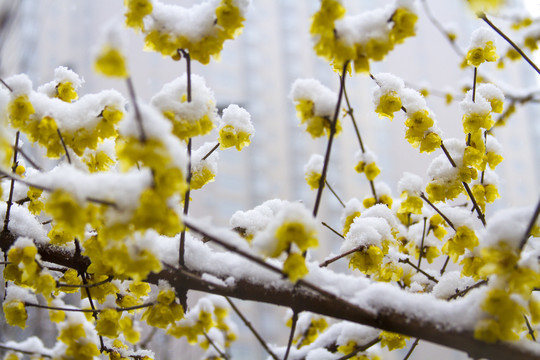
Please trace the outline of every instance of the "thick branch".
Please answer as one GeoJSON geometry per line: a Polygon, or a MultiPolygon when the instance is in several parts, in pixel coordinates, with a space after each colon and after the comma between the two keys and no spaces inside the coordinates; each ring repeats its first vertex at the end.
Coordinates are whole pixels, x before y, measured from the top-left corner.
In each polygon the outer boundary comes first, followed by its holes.
{"type": "MultiPolygon", "coordinates": [[[[474,338],[472,331],[448,329],[441,323],[434,320],[413,318],[411,313],[399,307],[387,307],[376,312],[371,309],[365,309],[339,297],[321,296],[321,293],[303,286],[294,286],[286,279],[274,281],[272,286],[264,282],[257,282],[255,278],[249,277],[236,279],[235,284],[231,286],[226,286],[203,280],[200,273],[187,269],[180,270],[168,266],[167,269],[157,273],[150,274],[146,281],[157,284],[159,280],[166,280],[172,284],[181,284],[184,288],[247,300],[277,305],[295,309],[299,311],[307,311],[374,327],[418,338],[466,352],[473,358],[506,359],[513,358],[526,359],[540,359],[540,356],[523,348],[504,343],[486,343],[474,338]]],[[[67,252],[58,247],[50,245],[40,245],[38,248],[43,260],[54,262],[59,265],[85,271],[90,262],[86,257],[67,252]]],[[[222,278],[228,277],[221,274],[210,274],[222,278]]]]}

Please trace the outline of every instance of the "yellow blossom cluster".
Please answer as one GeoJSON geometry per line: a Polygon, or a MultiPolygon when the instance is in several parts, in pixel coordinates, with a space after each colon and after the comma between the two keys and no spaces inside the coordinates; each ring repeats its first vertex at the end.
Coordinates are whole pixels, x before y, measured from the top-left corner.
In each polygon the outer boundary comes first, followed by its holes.
{"type": "Polygon", "coordinates": [[[145,37],[145,48],[179,60],[177,49],[183,49],[188,51],[191,58],[207,65],[212,57],[218,58],[225,41],[233,39],[240,33],[243,28],[245,5],[234,0],[221,0],[217,7],[211,9],[211,3],[203,4],[208,11],[208,15],[215,17],[212,24],[207,23],[207,17],[201,15],[199,6],[199,24],[191,24],[195,27],[205,27],[201,34],[194,36],[185,30],[178,30],[171,21],[177,21],[181,22],[194,21],[189,18],[193,10],[171,5],[166,5],[156,1],[151,2],[147,0],[126,0],[126,26],[142,32],[145,37]]]}
{"type": "Polygon", "coordinates": [[[415,25],[418,17],[411,9],[403,7],[393,9],[388,14],[384,14],[387,18],[380,22],[380,27],[376,29],[368,28],[363,28],[366,19],[377,15],[367,12],[362,14],[358,17],[345,17],[346,10],[339,0],[322,0],[319,10],[313,15],[310,31],[315,40],[314,50],[317,54],[331,63],[336,71],[341,71],[346,62],[352,62],[355,72],[369,72],[370,60],[380,61],[393,49],[395,45],[403,43],[405,39],[415,35],[415,25]],[[362,27],[358,32],[364,36],[355,37],[347,33],[348,26],[340,27],[340,23],[346,23],[350,26],[362,27]]]}

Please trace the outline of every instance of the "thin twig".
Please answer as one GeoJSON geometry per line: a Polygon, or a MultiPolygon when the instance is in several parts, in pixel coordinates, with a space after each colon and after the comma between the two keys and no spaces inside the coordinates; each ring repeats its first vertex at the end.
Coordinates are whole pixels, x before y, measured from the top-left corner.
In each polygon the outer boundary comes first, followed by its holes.
{"type": "Polygon", "coordinates": [[[450,163],[451,163],[452,167],[456,168],[457,167],[455,162],[442,142],[440,146],[450,163]]]}
{"type": "Polygon", "coordinates": [[[488,281],[487,280],[484,280],[480,281],[475,284],[465,288],[466,289],[457,292],[453,295],[448,298],[447,300],[452,300],[457,298],[463,296],[471,290],[473,289],[481,286],[487,284],[488,281]]]}
{"type": "Polygon", "coordinates": [[[289,337],[285,354],[283,360],[287,360],[289,355],[293,340],[298,318],[298,313],[297,311],[293,309],[292,323],[291,326],[289,337]]]}
{"type": "Polygon", "coordinates": [[[417,267],[420,268],[421,266],[421,261],[423,256],[424,244],[425,237],[426,233],[426,229],[427,217],[424,217],[423,231],[422,234],[420,250],[419,256],[418,263],[417,267]]]}
{"type": "Polygon", "coordinates": [[[57,133],[59,137],[65,153],[69,164],[71,164],[71,157],[70,157],[68,149],[64,141],[63,137],[59,128],[57,128],[57,133]]]}
{"type": "MultiPolygon", "coordinates": [[[[2,232],[7,232],[10,218],[10,213],[13,202],[14,186],[15,180],[11,177],[10,189],[6,209],[4,224],[2,232]]],[[[13,158],[13,162],[12,171],[15,174],[17,166],[18,145],[20,136],[20,132],[18,131],[16,132],[15,147],[13,158]]]]}
{"type": "Polygon", "coordinates": [[[450,255],[449,257],[448,255],[444,263],[442,269],[441,267],[440,274],[441,276],[445,273],[447,265],[448,265],[450,259],[450,255]]]}
{"type": "Polygon", "coordinates": [[[539,200],[535,209],[533,216],[532,216],[530,221],[524,234],[519,246],[520,251],[523,249],[529,238],[532,230],[540,214],[540,200],[539,200]]]}
{"type": "Polygon", "coordinates": [[[424,8],[424,10],[428,18],[432,23],[444,36],[450,43],[455,52],[462,58],[466,55],[463,52],[458,46],[455,41],[451,38],[446,30],[433,14],[432,14],[430,9],[427,4],[427,0],[421,0],[422,4],[424,8]]]}
{"type": "MultiPolygon", "coordinates": [[[[98,315],[92,299],[90,289],[88,288],[84,288],[92,310],[93,310],[92,315],[96,321],[97,323],[98,319],[98,315]]],[[[103,351],[105,347],[103,339],[104,338],[100,335],[99,334],[100,346],[101,351],[103,351]]],[[[87,284],[87,281],[86,276],[87,276],[86,272],[81,272],[80,275],[84,284],[87,284]]],[[[76,250],[76,254],[80,255],[80,248],[78,240],[75,240],[76,250]]]]}
{"type": "Polygon", "coordinates": [[[420,339],[418,338],[416,338],[411,347],[407,353],[403,360],[408,360],[410,356],[415,349],[418,344],[420,339]]]}
{"type": "Polygon", "coordinates": [[[423,200],[437,212],[445,221],[455,232],[456,230],[456,229],[454,225],[438,208],[422,193],[421,192],[420,196],[423,200]]]}
{"type": "Polygon", "coordinates": [[[42,171],[41,167],[30,157],[25,153],[21,147],[20,147],[15,148],[14,146],[14,150],[16,149],[22,156],[26,161],[36,169],[40,171],[42,171]]]}
{"type": "Polygon", "coordinates": [[[216,150],[217,150],[220,145],[219,141],[202,159],[200,160],[205,160],[216,150]]]}
{"type": "Polygon", "coordinates": [[[527,317],[524,313],[523,315],[528,331],[529,335],[530,335],[532,340],[535,341],[536,341],[536,337],[535,336],[534,331],[531,326],[527,317]]]}
{"type": "Polygon", "coordinates": [[[1,77],[0,79],[0,83],[1,83],[11,92],[13,92],[13,90],[1,77]]]}
{"type": "Polygon", "coordinates": [[[477,72],[478,68],[476,67],[474,67],[473,83],[472,94],[472,98],[473,104],[475,101],[476,94],[477,76],[477,72]]]}
{"type": "Polygon", "coordinates": [[[353,124],[358,141],[362,152],[364,154],[365,150],[363,143],[357,124],[353,113],[353,109],[350,103],[346,89],[346,86],[344,86],[344,96],[346,101],[347,107],[348,108],[347,113],[350,117],[353,124]]]}
{"type": "Polygon", "coordinates": [[[524,59],[527,63],[529,63],[538,74],[540,74],[540,70],[536,64],[524,53],[518,45],[517,45],[506,35],[488,19],[484,13],[482,13],[478,16],[485,22],[494,30],[516,50],[524,59]]]}
{"type": "Polygon", "coordinates": [[[238,308],[232,301],[229,297],[225,296],[225,298],[235,312],[256,338],[263,347],[274,360],[280,360],[275,353],[271,351],[271,350],[267,344],[262,338],[252,325],[250,321],[242,314],[238,308]]]}
{"type": "Polygon", "coordinates": [[[191,102],[192,97],[191,90],[191,60],[190,55],[186,50],[182,49],[178,49],[177,51],[179,55],[183,55],[186,60],[187,83],[187,102],[191,102]]]}
{"type": "Polygon", "coordinates": [[[325,179],[325,184],[327,185],[329,189],[339,202],[342,206],[344,208],[346,207],[344,203],[327,181],[325,179]]]}
{"type": "Polygon", "coordinates": [[[218,353],[223,359],[228,360],[229,358],[225,352],[220,349],[219,348],[208,335],[206,332],[203,332],[203,334],[209,343],[218,353]]]}
{"type": "Polygon", "coordinates": [[[349,61],[346,61],[344,65],[342,73],[340,77],[340,88],[337,102],[332,122],[330,128],[329,140],[328,141],[320,180],[314,207],[313,212],[313,216],[316,217],[317,216],[323,190],[326,179],[330,157],[333,141],[336,131],[336,125],[340,110],[344,87],[345,86],[346,72],[349,61]]]}
{"type": "Polygon", "coordinates": [[[34,352],[10,347],[0,344],[0,349],[16,352],[23,354],[32,356],[36,356],[48,358],[52,358],[52,356],[47,354],[39,353],[34,352]]]}
{"type": "Polygon", "coordinates": [[[361,245],[354,248],[343,253],[326,260],[322,262],[319,266],[320,267],[325,267],[334,262],[342,258],[361,250],[366,247],[365,245],[361,245]]]}
{"type": "Polygon", "coordinates": [[[406,258],[404,259],[400,259],[398,260],[399,262],[407,264],[411,266],[419,272],[424,275],[430,280],[436,283],[438,283],[438,280],[432,276],[427,273],[423,270],[419,268],[408,259],[406,258]]]}
{"type": "Polygon", "coordinates": [[[82,288],[87,288],[96,287],[112,281],[113,277],[109,276],[108,278],[102,281],[96,283],[82,284],[73,284],[61,283],[57,281],[56,286],[59,287],[63,287],[82,288]]]}
{"type": "MultiPolygon", "coordinates": [[[[192,140],[193,139],[189,138],[187,146],[188,163],[187,168],[187,180],[186,178],[187,185],[187,189],[184,196],[184,205],[183,214],[188,215],[190,200],[190,194],[192,173],[191,166],[191,158],[192,140]]],[[[179,256],[179,266],[182,267],[184,266],[185,246],[186,227],[184,227],[180,235],[179,256]]]]}
{"type": "Polygon", "coordinates": [[[133,105],[135,112],[135,116],[140,135],[140,142],[145,143],[147,139],[145,131],[143,125],[143,121],[137,101],[135,91],[131,77],[127,77],[127,83],[128,89],[133,105]]]}
{"type": "Polygon", "coordinates": [[[325,222],[321,222],[322,225],[326,227],[334,233],[343,239],[345,238],[345,237],[330,226],[326,223],[325,222]]]}
{"type": "Polygon", "coordinates": [[[479,206],[467,182],[462,182],[463,185],[467,193],[473,204],[473,208],[477,211],[478,217],[481,221],[484,226],[486,226],[485,216],[479,206]]]}

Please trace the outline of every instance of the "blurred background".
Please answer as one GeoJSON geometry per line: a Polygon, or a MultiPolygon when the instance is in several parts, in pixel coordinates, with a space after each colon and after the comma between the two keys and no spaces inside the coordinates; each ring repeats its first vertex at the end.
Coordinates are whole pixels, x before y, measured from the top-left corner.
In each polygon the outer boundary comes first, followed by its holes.
{"type": "MultiPolygon", "coordinates": [[[[304,202],[309,208],[313,206],[315,194],[304,181],[304,167],[313,152],[324,155],[326,139],[314,140],[300,128],[294,105],[288,96],[293,82],[298,78],[315,78],[337,92],[339,80],[328,64],[314,55],[309,31],[311,15],[318,9],[319,0],[253,0],[242,36],[226,43],[220,59],[205,66],[193,62],[193,72],[204,76],[209,87],[214,91],[218,107],[222,109],[234,102],[250,112],[256,132],[251,144],[240,153],[233,149],[221,151],[216,181],[192,193],[191,215],[210,216],[217,225],[227,226],[231,215],[238,210],[247,210],[267,200],[275,198],[304,202]]],[[[56,66],[68,66],[86,80],[79,95],[115,88],[128,96],[124,82],[105,78],[93,72],[94,51],[99,44],[103,27],[112,22],[123,23],[123,5],[121,0],[0,0],[0,77],[5,78],[18,73],[27,73],[36,87],[53,79],[56,66]]],[[[411,87],[430,92],[427,101],[446,137],[463,138],[459,102],[463,86],[472,86],[473,68],[460,69],[461,58],[427,17],[423,2],[419,1],[417,36],[400,45],[382,62],[372,64],[371,73],[390,72],[404,79],[411,87]],[[445,93],[453,93],[456,100],[446,105],[445,93]]],[[[499,192],[502,198],[488,207],[487,217],[500,208],[534,205],[540,196],[540,126],[538,105],[529,104],[518,108],[505,127],[496,130],[495,135],[503,146],[505,161],[496,169],[500,179],[499,192]]],[[[397,183],[404,172],[412,172],[427,180],[426,169],[435,155],[420,154],[405,141],[403,119],[379,119],[375,113],[371,94],[376,85],[368,76],[357,75],[347,79],[347,89],[364,142],[377,156],[382,172],[377,180],[384,181],[397,197],[397,183]]],[[[126,28],[128,62],[138,97],[146,103],[166,83],[181,75],[185,69],[185,62],[175,62],[156,53],[143,52],[143,37],[126,28]]],[[[370,196],[369,185],[362,174],[356,173],[354,155],[359,147],[349,119],[343,119],[343,133],[336,138],[327,180],[344,201],[370,196]]],[[[485,25],[468,10],[465,1],[427,0],[428,7],[439,22],[456,33],[458,47],[466,50],[472,30],[485,25]]],[[[540,92],[537,73],[522,62],[505,61],[506,67],[500,72],[493,63],[482,65],[479,72],[512,93],[540,92]]],[[[282,342],[287,332],[281,320],[286,312],[263,306],[249,318],[270,343],[282,342]]],[[[319,218],[337,229],[341,229],[340,218],[342,210],[340,203],[326,189],[319,218]]],[[[253,359],[266,357],[248,332],[235,349],[234,359],[253,359]]],[[[343,0],[350,14],[382,6],[392,1],[343,0]]],[[[339,249],[339,238],[322,228],[326,243],[317,258],[339,249]]],[[[533,1],[508,1],[513,9],[530,11],[533,18],[539,12],[540,5],[533,1]]],[[[173,358],[167,338],[157,336],[154,341],[161,342],[159,359],[173,358]]],[[[432,355],[433,346],[422,341],[412,358],[422,359],[432,355]]],[[[466,359],[465,354],[441,350],[439,359],[466,359]]],[[[508,30],[508,13],[492,19],[496,24],[508,30]]],[[[216,132],[193,143],[195,149],[206,141],[216,141],[216,132]]],[[[499,37],[496,44],[500,56],[506,52],[508,45],[499,37]]],[[[191,0],[165,1],[187,7],[198,2],[191,0]]],[[[385,355],[385,359],[403,358],[403,354],[385,355]]],[[[198,357],[188,349],[184,353],[187,358],[198,357]]],[[[510,32],[511,37],[520,38],[519,33],[510,32]]]]}

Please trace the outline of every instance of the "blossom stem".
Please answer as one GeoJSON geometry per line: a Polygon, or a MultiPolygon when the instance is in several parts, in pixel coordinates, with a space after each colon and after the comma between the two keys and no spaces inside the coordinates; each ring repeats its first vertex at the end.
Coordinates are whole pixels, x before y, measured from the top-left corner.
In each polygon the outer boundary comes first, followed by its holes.
{"type": "Polygon", "coordinates": [[[422,193],[421,192],[420,196],[424,201],[438,213],[453,230],[456,231],[456,229],[454,225],[447,216],[443,214],[427,197],[422,193]]]}
{"type": "Polygon", "coordinates": [[[445,37],[450,43],[455,52],[457,53],[460,58],[464,58],[466,56],[463,52],[458,46],[455,41],[451,38],[448,32],[449,31],[446,31],[442,25],[431,12],[430,8],[429,8],[426,0],[421,0],[425,12],[428,18],[432,23],[445,37]]]}
{"type": "Polygon", "coordinates": [[[33,352],[31,351],[24,350],[11,347],[0,344],[0,349],[11,351],[27,355],[33,356],[37,355],[40,357],[48,358],[52,358],[52,356],[47,354],[33,352]]]}
{"type": "Polygon", "coordinates": [[[320,203],[322,194],[324,188],[330,157],[333,141],[336,131],[336,126],[339,113],[344,90],[346,76],[346,72],[349,61],[346,61],[343,68],[342,74],[340,77],[340,86],[338,98],[333,118],[330,129],[329,139],[327,145],[327,147],[320,180],[314,207],[313,212],[313,216],[316,217],[318,213],[320,203]]]}
{"type": "Polygon", "coordinates": [[[420,340],[419,338],[416,338],[411,347],[404,358],[402,359],[404,360],[408,360],[410,356],[413,352],[417,346],[420,340]]]}
{"type": "Polygon", "coordinates": [[[225,296],[225,298],[235,312],[256,338],[263,347],[274,360],[280,360],[277,356],[269,347],[252,325],[250,321],[246,318],[238,308],[232,301],[229,297],[225,296]]]}
{"type": "Polygon", "coordinates": [[[298,318],[298,312],[295,310],[293,310],[292,321],[289,337],[286,351],[283,360],[287,360],[289,355],[293,340],[298,318]]]}
{"type": "Polygon", "coordinates": [[[192,98],[191,83],[191,60],[189,52],[183,49],[178,49],[177,52],[183,56],[186,60],[186,64],[187,82],[187,102],[191,102],[192,98]]]}
{"type": "MultiPolygon", "coordinates": [[[[185,193],[184,200],[184,205],[183,214],[186,215],[188,214],[190,201],[190,191],[192,174],[191,167],[191,160],[192,140],[193,139],[189,138],[187,146],[188,163],[187,172],[187,177],[186,181],[188,187],[185,193]]],[[[183,267],[185,262],[184,256],[185,254],[185,238],[186,228],[184,227],[180,235],[179,258],[179,263],[180,267],[183,267]]]]}
{"type": "Polygon", "coordinates": [[[521,241],[519,246],[520,252],[524,247],[528,240],[530,236],[530,234],[540,214],[540,200],[539,200],[536,207],[533,215],[529,223],[521,241]]]}
{"type": "MultiPolygon", "coordinates": [[[[15,181],[13,177],[11,178],[10,189],[6,209],[4,224],[2,232],[7,232],[10,218],[10,213],[13,202],[14,185],[15,181]]],[[[17,151],[20,136],[20,132],[18,131],[16,132],[15,147],[13,158],[12,173],[16,172],[17,165],[18,149],[17,151]]]]}
{"type": "Polygon", "coordinates": [[[71,164],[71,158],[69,154],[69,152],[66,145],[60,130],[61,129],[57,128],[57,133],[59,137],[63,148],[66,155],[67,161],[68,159],[68,164],[71,164]]]}
{"type": "Polygon", "coordinates": [[[326,185],[342,206],[344,208],[345,208],[345,204],[344,203],[334,190],[330,185],[326,179],[325,182],[326,185]]]}
{"type": "Polygon", "coordinates": [[[438,280],[434,277],[430,275],[423,270],[418,267],[414,264],[407,258],[403,259],[400,259],[398,260],[399,262],[407,264],[411,266],[416,270],[425,276],[430,280],[436,283],[438,283],[438,280]]]}
{"type": "Polygon", "coordinates": [[[364,247],[365,249],[365,245],[361,245],[354,248],[343,253],[326,260],[319,265],[319,267],[325,267],[334,262],[340,259],[363,249],[364,247]]]}
{"type": "Polygon", "coordinates": [[[211,346],[217,351],[221,358],[228,360],[229,358],[226,353],[219,348],[215,343],[208,335],[206,332],[203,332],[203,334],[206,339],[211,346]]]}
{"type": "Polygon", "coordinates": [[[132,100],[135,113],[135,116],[137,124],[139,129],[140,137],[140,142],[145,143],[147,139],[145,131],[143,125],[142,116],[137,102],[134,88],[132,80],[130,76],[128,77],[127,78],[127,85],[131,100],[132,100]]]}
{"type": "Polygon", "coordinates": [[[326,223],[325,222],[321,222],[322,225],[326,227],[334,233],[343,239],[344,239],[344,236],[330,226],[326,223]]]}
{"type": "Polygon", "coordinates": [[[205,160],[216,150],[217,150],[220,145],[219,141],[202,159],[200,160],[205,160]]]}
{"type": "Polygon", "coordinates": [[[475,65],[474,69],[473,82],[472,94],[472,98],[473,104],[475,101],[476,94],[477,76],[477,71],[478,69],[475,65]]]}
{"type": "Polygon", "coordinates": [[[347,114],[350,117],[353,124],[358,141],[362,152],[364,154],[365,150],[361,136],[354,116],[353,110],[355,110],[351,107],[350,103],[346,89],[345,85],[344,87],[344,96],[346,101],[347,107],[347,114]]]}
{"type": "Polygon", "coordinates": [[[13,92],[13,90],[1,77],[0,79],[0,83],[1,83],[11,92],[13,92]]]}
{"type": "Polygon", "coordinates": [[[463,290],[456,292],[457,293],[453,295],[448,298],[447,300],[452,300],[463,296],[471,290],[473,289],[481,286],[487,284],[488,281],[486,280],[482,280],[471,286],[467,287],[463,290]]]}
{"type": "Polygon", "coordinates": [[[73,284],[61,283],[57,281],[56,286],[59,287],[63,287],[82,288],[87,288],[96,287],[112,281],[113,277],[109,276],[108,278],[102,281],[96,283],[82,284],[73,284]]]}
{"type": "Polygon", "coordinates": [[[21,147],[13,147],[14,149],[15,150],[19,152],[23,158],[27,161],[36,169],[40,171],[42,171],[41,167],[30,157],[25,153],[21,147]]]}
{"type": "Polygon", "coordinates": [[[484,13],[482,13],[478,16],[485,22],[495,31],[506,41],[513,47],[534,70],[539,74],[540,74],[540,70],[536,64],[522,51],[520,47],[516,44],[506,35],[488,19],[484,13]]]}
{"type": "Polygon", "coordinates": [[[536,338],[534,332],[534,330],[532,329],[528,319],[526,315],[524,313],[523,315],[528,331],[529,335],[530,335],[532,340],[536,342],[536,338]]]}
{"type": "Polygon", "coordinates": [[[418,268],[422,267],[421,266],[421,261],[423,256],[424,246],[424,242],[426,233],[426,229],[427,217],[424,217],[423,231],[422,234],[421,244],[418,262],[418,268]]]}
{"type": "Polygon", "coordinates": [[[449,161],[451,163],[452,167],[456,168],[457,167],[455,162],[442,142],[440,146],[443,151],[445,155],[449,161]]]}
{"type": "Polygon", "coordinates": [[[477,211],[478,217],[481,221],[484,226],[486,226],[485,216],[482,212],[471,190],[467,182],[462,182],[463,185],[465,189],[473,204],[473,208],[477,211]]]}
{"type": "MultiPolygon", "coordinates": [[[[86,293],[88,299],[92,310],[93,310],[92,315],[96,321],[97,323],[98,319],[98,315],[96,311],[95,305],[94,305],[90,290],[87,286],[84,289],[86,293]]],[[[104,343],[103,338],[100,334],[99,336],[100,344],[100,351],[103,352],[105,348],[105,344],[104,343]]],[[[83,271],[80,275],[82,279],[84,285],[87,285],[87,277],[86,279],[87,273],[83,271]]],[[[78,240],[75,240],[76,248],[76,255],[80,255],[80,248],[78,240]]]]}
{"type": "Polygon", "coordinates": [[[448,265],[450,258],[450,256],[447,256],[442,268],[441,267],[440,274],[441,276],[445,273],[447,265],[448,265]]]}

